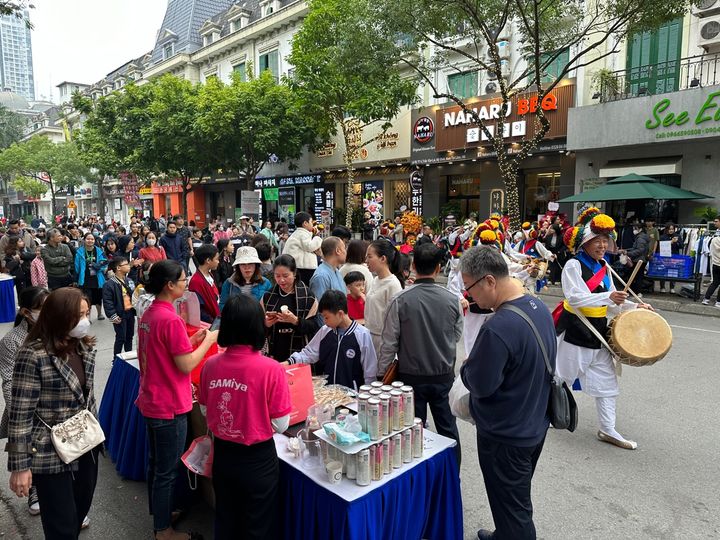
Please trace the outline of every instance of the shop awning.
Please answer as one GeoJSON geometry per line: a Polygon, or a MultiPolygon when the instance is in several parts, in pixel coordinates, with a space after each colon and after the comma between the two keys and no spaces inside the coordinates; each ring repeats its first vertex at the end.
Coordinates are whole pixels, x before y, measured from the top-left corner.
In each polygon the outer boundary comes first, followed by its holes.
{"type": "Polygon", "coordinates": [[[636,200],[641,199],[664,200],[679,200],[710,199],[714,197],[660,183],[651,178],[632,173],[610,181],[604,185],[560,200],[561,203],[570,202],[597,202],[619,200],[636,200]]]}
{"type": "Polygon", "coordinates": [[[614,163],[600,169],[599,174],[600,178],[617,178],[632,174],[649,176],[658,175],[680,175],[682,172],[682,158],[676,158],[667,159],[636,160],[614,163]]]}

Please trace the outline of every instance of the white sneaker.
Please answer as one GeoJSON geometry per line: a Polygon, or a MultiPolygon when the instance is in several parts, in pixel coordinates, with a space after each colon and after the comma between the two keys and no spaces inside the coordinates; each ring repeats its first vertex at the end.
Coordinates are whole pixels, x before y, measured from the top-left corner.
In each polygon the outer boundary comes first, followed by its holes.
{"type": "Polygon", "coordinates": [[[667,289],[665,287],[661,287],[659,292],[662,293],[667,293],[667,289]]]}
{"type": "Polygon", "coordinates": [[[716,302],[714,305],[715,308],[720,308],[720,302],[716,302]]]}
{"type": "Polygon", "coordinates": [[[676,294],[676,292],[674,288],[670,288],[670,294],[676,294]]]}
{"type": "Polygon", "coordinates": [[[81,530],[84,529],[88,528],[90,524],[90,521],[89,516],[85,516],[81,525],[81,530]]]}
{"type": "Polygon", "coordinates": [[[710,300],[708,299],[703,299],[701,303],[703,304],[701,305],[709,305],[710,300]]]}

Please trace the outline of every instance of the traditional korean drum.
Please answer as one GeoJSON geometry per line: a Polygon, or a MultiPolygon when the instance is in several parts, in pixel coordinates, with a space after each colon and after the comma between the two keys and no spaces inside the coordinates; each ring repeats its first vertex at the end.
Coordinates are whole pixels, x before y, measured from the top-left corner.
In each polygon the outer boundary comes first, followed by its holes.
{"type": "Polygon", "coordinates": [[[646,309],[635,309],[620,314],[610,321],[610,338],[608,343],[621,363],[632,366],[639,367],[653,364],[666,356],[672,345],[672,331],[669,325],[661,315],[646,309]]]}

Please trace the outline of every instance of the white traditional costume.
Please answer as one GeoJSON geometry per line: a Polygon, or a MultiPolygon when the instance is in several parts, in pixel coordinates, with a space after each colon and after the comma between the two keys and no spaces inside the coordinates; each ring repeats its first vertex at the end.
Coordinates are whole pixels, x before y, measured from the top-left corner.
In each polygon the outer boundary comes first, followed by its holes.
{"type": "Polygon", "coordinates": [[[627,440],[615,430],[616,412],[616,401],[619,391],[617,376],[613,359],[608,350],[575,313],[578,309],[603,338],[608,335],[608,319],[624,311],[636,308],[637,304],[627,301],[618,306],[609,297],[616,290],[606,260],[598,261],[589,256],[581,247],[599,235],[609,236],[611,249],[614,245],[614,221],[607,216],[600,214],[598,209],[590,208],[580,216],[588,221],[586,225],[569,229],[564,236],[570,251],[577,251],[576,256],[565,264],[562,274],[562,287],[565,299],[556,326],[558,337],[558,347],[556,363],[557,374],[570,386],[577,378],[584,392],[595,399],[600,428],[597,438],[624,448],[633,449],[637,447],[635,442],[627,440]]]}

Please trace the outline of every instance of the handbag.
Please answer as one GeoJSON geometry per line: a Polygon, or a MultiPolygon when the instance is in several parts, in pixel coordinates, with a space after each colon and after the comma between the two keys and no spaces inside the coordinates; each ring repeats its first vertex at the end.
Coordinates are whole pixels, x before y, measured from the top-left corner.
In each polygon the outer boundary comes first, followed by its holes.
{"type": "Polygon", "coordinates": [[[87,408],[82,410],[63,422],[51,427],[36,413],[36,415],[40,420],[51,432],[51,441],[60,459],[66,464],[70,463],[101,444],[105,441],[105,435],[98,421],[92,413],[87,408]]]}
{"type": "Polygon", "coordinates": [[[191,472],[208,478],[212,478],[212,470],[214,454],[213,438],[209,435],[204,435],[194,439],[187,451],[183,454],[181,459],[184,464],[191,472]]]}
{"type": "Polygon", "coordinates": [[[397,379],[398,369],[398,361],[396,358],[390,365],[386,371],[383,377],[382,381],[384,385],[389,385],[397,379]]]}
{"type": "Polygon", "coordinates": [[[576,429],[578,421],[578,412],[577,405],[571,391],[567,386],[565,382],[556,377],[555,370],[551,367],[547,350],[536,326],[527,314],[523,311],[515,306],[503,306],[504,309],[508,309],[516,313],[524,319],[532,329],[543,355],[545,363],[546,369],[550,376],[550,394],[548,406],[548,414],[552,425],[557,429],[565,429],[572,432],[576,429]]]}

